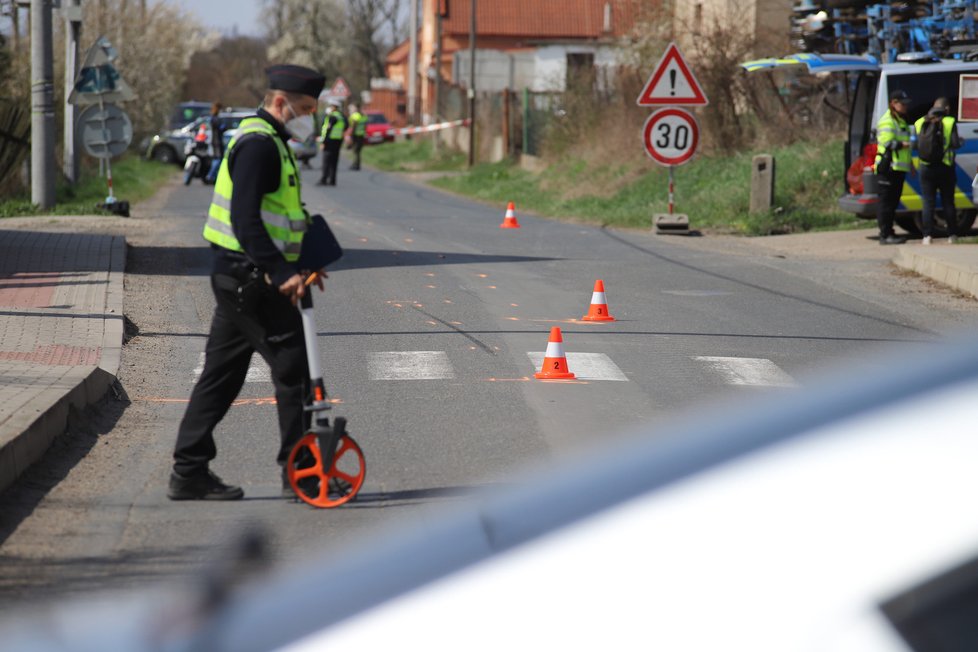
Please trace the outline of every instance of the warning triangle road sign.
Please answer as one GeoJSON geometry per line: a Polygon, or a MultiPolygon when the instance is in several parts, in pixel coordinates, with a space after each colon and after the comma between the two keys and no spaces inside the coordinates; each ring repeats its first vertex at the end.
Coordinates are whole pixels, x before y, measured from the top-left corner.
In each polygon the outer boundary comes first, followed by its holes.
{"type": "Polygon", "coordinates": [[[658,65],[646,84],[637,101],[638,106],[700,106],[707,105],[708,101],[701,87],[690,70],[675,43],[670,43],[658,65]]]}
{"type": "Polygon", "coordinates": [[[328,92],[328,95],[336,97],[343,97],[341,98],[349,97],[351,93],[345,81],[342,77],[337,77],[334,83],[328,92]]]}

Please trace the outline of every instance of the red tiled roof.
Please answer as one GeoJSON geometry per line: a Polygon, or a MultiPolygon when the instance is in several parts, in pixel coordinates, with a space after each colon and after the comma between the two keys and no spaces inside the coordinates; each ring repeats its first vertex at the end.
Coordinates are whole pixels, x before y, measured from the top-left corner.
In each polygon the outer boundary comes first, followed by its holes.
{"type": "MultiPolygon", "coordinates": [[[[622,35],[632,28],[641,0],[479,0],[477,6],[477,31],[480,36],[512,36],[528,38],[596,38],[622,35]],[[605,5],[610,5],[610,31],[605,31],[605,5]]],[[[469,29],[472,0],[448,0],[448,15],[443,22],[444,34],[468,35],[469,29]]]]}

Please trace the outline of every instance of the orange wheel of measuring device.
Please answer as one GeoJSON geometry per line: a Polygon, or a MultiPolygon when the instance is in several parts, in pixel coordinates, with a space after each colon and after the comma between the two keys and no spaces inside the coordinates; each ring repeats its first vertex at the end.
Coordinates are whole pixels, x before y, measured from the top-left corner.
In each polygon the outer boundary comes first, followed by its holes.
{"type": "Polygon", "coordinates": [[[317,436],[313,433],[308,433],[294,446],[290,454],[287,467],[288,479],[295,493],[302,501],[319,508],[332,508],[342,505],[355,497],[363,485],[365,478],[365,458],[358,444],[349,435],[343,435],[339,440],[331,468],[327,470],[323,470],[323,461],[317,436]]]}

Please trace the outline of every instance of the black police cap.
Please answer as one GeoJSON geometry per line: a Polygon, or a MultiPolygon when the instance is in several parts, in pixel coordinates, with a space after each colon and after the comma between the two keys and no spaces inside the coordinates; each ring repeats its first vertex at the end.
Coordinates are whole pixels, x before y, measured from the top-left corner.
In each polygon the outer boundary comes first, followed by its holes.
{"type": "Polygon", "coordinates": [[[910,96],[903,90],[897,90],[889,93],[889,101],[900,101],[908,104],[911,100],[910,96]]]}
{"type": "Polygon", "coordinates": [[[317,71],[303,66],[288,64],[280,64],[268,67],[265,71],[269,81],[269,89],[301,94],[318,98],[325,84],[325,77],[317,71]]]}

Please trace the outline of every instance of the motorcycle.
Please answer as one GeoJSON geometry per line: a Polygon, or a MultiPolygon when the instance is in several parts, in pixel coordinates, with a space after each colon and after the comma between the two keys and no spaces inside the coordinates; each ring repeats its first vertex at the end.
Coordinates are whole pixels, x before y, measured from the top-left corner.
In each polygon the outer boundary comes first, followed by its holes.
{"type": "Polygon", "coordinates": [[[194,178],[200,178],[206,185],[206,176],[211,167],[212,151],[211,147],[208,143],[208,134],[205,126],[201,124],[201,128],[196,136],[185,144],[184,151],[186,158],[184,166],[184,184],[189,186],[194,178]]]}

